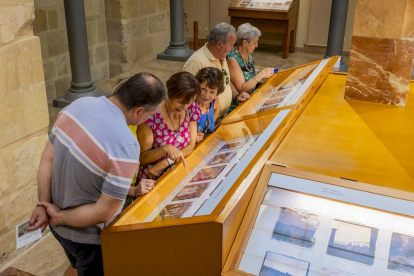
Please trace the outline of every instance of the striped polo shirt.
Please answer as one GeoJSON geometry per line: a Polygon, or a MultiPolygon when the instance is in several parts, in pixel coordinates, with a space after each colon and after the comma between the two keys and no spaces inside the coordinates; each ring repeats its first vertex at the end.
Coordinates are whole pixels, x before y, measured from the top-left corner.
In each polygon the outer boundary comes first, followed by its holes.
{"type": "MultiPolygon", "coordinates": [[[[127,125],[125,116],[122,111],[105,97],[96,98],[90,97],[85,97],[77,100],[62,110],[58,116],[50,135],[49,141],[54,145],[52,181],[52,202],[62,209],[68,209],[96,202],[103,193],[113,198],[124,201],[128,192],[132,179],[138,167],[140,147],[137,140],[127,125]]],[[[123,203],[114,216],[107,224],[101,224],[86,228],[78,228],[66,226],[53,226],[54,230],[62,237],[78,243],[100,244],[100,231],[116,217],[121,212],[123,203]]]]}

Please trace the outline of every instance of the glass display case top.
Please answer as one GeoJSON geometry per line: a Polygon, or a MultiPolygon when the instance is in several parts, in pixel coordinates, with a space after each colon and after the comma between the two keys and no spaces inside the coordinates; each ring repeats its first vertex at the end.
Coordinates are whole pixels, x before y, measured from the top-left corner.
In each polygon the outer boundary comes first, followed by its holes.
{"type": "Polygon", "coordinates": [[[118,220],[115,226],[126,225],[137,223],[159,221],[212,214],[212,212],[235,183],[240,176],[252,162],[253,158],[260,152],[276,130],[288,116],[290,110],[286,109],[275,115],[270,115],[228,125],[220,126],[218,130],[204,141],[187,159],[187,169],[180,165],[159,182],[151,193],[139,202],[118,220]]]}
{"type": "Polygon", "coordinates": [[[259,88],[257,92],[253,94],[250,100],[237,108],[230,114],[226,118],[223,123],[231,122],[238,119],[242,119],[242,117],[249,118],[244,116],[256,114],[260,117],[260,114],[266,111],[275,111],[290,106],[300,104],[306,92],[314,88],[315,84],[328,67],[330,67],[335,61],[336,57],[332,57],[311,64],[283,71],[275,75],[259,88]]]}

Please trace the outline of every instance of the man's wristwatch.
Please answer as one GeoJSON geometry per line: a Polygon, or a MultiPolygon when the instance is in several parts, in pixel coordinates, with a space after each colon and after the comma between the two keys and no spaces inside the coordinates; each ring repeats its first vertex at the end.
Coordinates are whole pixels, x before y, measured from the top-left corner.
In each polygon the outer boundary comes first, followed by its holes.
{"type": "Polygon", "coordinates": [[[239,102],[238,97],[242,94],[240,93],[238,94],[234,97],[234,100],[238,102],[239,102]]]}

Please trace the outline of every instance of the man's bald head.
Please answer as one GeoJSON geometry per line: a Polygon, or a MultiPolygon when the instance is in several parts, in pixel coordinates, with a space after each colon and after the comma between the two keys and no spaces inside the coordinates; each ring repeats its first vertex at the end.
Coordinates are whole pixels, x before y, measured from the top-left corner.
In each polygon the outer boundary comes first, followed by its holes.
{"type": "Polygon", "coordinates": [[[167,101],[167,92],[165,87],[161,80],[152,74],[143,72],[135,75],[131,77],[119,87],[119,89],[113,94],[126,110],[131,110],[137,107],[143,107],[147,111],[151,111],[159,105],[163,101],[167,101]]]}

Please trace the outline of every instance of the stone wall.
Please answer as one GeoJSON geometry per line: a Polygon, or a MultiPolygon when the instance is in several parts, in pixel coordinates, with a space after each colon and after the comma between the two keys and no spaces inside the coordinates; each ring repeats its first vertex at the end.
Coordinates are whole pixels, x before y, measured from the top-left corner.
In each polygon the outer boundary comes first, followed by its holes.
{"type": "Polygon", "coordinates": [[[16,238],[15,226],[29,218],[37,201],[37,170],[42,152],[47,142],[48,112],[40,43],[39,38],[33,36],[32,24],[34,17],[34,7],[33,0],[10,0],[0,2],[0,140],[0,265],[23,249],[16,251],[15,236],[16,238]]]}
{"type": "MultiPolygon", "coordinates": [[[[63,1],[47,0],[35,0],[35,18],[33,24],[33,29],[35,36],[40,36],[45,76],[48,102],[51,103],[53,99],[64,94],[70,85],[71,77],[70,61],[68,50],[68,42],[66,29],[66,25],[63,1]]],[[[92,80],[96,83],[108,79],[109,73],[107,43],[106,36],[105,9],[104,0],[85,0],[85,11],[89,53],[92,80]]]]}
{"type": "Polygon", "coordinates": [[[105,0],[106,25],[108,41],[109,65],[110,77],[120,74],[152,59],[156,58],[157,54],[164,51],[168,45],[170,40],[169,0],[105,0]]]}

